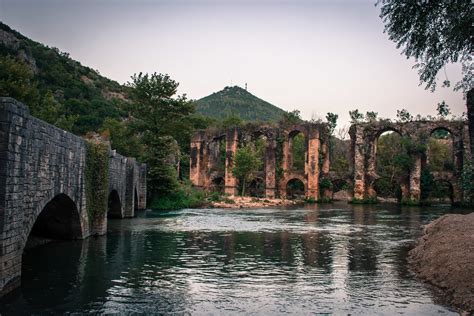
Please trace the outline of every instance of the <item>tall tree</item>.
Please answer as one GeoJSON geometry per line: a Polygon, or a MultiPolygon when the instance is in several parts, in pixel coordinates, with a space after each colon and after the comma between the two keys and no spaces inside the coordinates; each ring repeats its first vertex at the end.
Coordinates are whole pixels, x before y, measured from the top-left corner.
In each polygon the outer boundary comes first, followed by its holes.
{"type": "Polygon", "coordinates": [[[140,73],[132,76],[132,82],[128,84],[132,89],[133,102],[130,107],[131,127],[140,135],[145,148],[143,159],[148,163],[150,191],[153,195],[163,195],[176,190],[178,184],[177,179],[177,171],[175,167],[179,154],[176,139],[181,139],[183,134],[187,129],[185,122],[194,111],[194,105],[183,95],[177,95],[177,89],[179,84],[167,75],[154,73],[152,75],[140,73]]]}
{"type": "MultiPolygon", "coordinates": [[[[462,79],[456,83],[454,89],[463,91],[467,96],[467,108],[471,145],[474,144],[474,104],[472,100],[474,75],[474,67],[472,59],[472,54],[474,50],[474,42],[471,37],[474,32],[474,7],[471,0],[447,0],[443,1],[429,0],[414,1],[398,0],[378,0],[377,5],[381,6],[380,16],[385,24],[385,30],[388,34],[390,39],[396,43],[398,48],[402,48],[402,52],[407,58],[414,57],[416,62],[414,67],[418,69],[420,77],[420,83],[426,83],[426,88],[434,90],[437,84],[437,76],[440,70],[450,63],[460,62],[462,66],[462,79]]],[[[450,85],[450,80],[446,77],[443,83],[444,87],[450,85]]],[[[474,162],[474,150],[471,156],[474,162]]]]}
{"type": "Polygon", "coordinates": [[[241,194],[243,197],[245,194],[245,190],[248,184],[252,179],[252,178],[259,169],[262,162],[258,156],[258,154],[253,150],[251,146],[246,146],[238,149],[235,155],[234,166],[232,171],[234,175],[238,178],[241,184],[242,189],[241,194]]]}

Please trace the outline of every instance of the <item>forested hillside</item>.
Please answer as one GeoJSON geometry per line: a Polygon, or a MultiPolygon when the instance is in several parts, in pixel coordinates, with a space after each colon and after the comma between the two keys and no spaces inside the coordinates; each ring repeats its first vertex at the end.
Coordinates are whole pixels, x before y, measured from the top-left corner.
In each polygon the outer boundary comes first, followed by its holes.
{"type": "Polygon", "coordinates": [[[196,101],[196,108],[198,113],[218,119],[223,119],[230,115],[238,115],[244,121],[258,121],[276,122],[280,120],[285,112],[285,111],[265,101],[260,99],[248,92],[248,91],[237,86],[232,87],[226,87],[222,90],[196,101]]]}
{"type": "Polygon", "coordinates": [[[83,66],[78,62],[70,58],[68,54],[29,39],[0,22],[0,95],[13,97],[28,105],[32,114],[51,123],[78,134],[84,134],[89,131],[95,131],[99,129],[106,118],[119,118],[122,113],[123,105],[127,99],[127,88],[116,82],[102,76],[96,71],[88,67],[83,66]]]}

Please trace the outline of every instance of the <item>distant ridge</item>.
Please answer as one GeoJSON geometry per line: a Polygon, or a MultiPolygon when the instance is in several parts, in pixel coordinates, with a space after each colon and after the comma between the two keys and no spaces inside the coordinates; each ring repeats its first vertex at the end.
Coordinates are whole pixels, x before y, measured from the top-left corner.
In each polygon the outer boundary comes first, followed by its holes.
{"type": "Polygon", "coordinates": [[[275,122],[280,119],[285,111],[255,96],[239,86],[235,86],[231,87],[227,86],[222,90],[205,97],[196,101],[196,108],[198,112],[204,115],[218,119],[222,119],[231,114],[236,114],[246,121],[258,121],[275,122]]]}

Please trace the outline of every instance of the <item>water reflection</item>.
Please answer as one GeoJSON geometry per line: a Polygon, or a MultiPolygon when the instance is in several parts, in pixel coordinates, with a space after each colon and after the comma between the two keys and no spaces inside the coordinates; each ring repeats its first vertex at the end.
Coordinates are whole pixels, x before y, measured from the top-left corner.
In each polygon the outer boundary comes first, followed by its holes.
{"type": "Polygon", "coordinates": [[[410,274],[406,264],[406,255],[421,225],[449,211],[444,208],[402,208],[394,206],[351,206],[337,205],[314,205],[291,209],[255,210],[187,210],[161,213],[157,212],[141,213],[135,220],[110,220],[108,236],[77,242],[58,242],[32,249],[24,255],[22,289],[0,302],[0,314],[84,312],[111,313],[195,313],[229,314],[253,311],[258,314],[313,313],[391,314],[396,313],[420,314],[451,313],[447,308],[432,303],[432,294],[410,274]]]}

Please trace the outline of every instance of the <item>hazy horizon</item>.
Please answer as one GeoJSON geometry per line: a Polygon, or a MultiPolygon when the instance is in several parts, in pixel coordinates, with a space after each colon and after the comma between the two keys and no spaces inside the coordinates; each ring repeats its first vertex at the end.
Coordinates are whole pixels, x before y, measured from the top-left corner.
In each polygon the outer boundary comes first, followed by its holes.
{"type": "MultiPolygon", "coordinates": [[[[415,60],[407,60],[383,31],[384,26],[379,16],[379,8],[371,1],[218,1],[135,1],[127,3],[120,0],[89,0],[78,3],[71,0],[0,0],[0,20],[29,38],[68,53],[84,65],[98,70],[101,74],[122,84],[128,81],[134,72],[156,72],[167,73],[180,84],[179,93],[186,93],[191,99],[198,99],[232,85],[244,87],[247,82],[249,92],[285,110],[299,109],[304,119],[323,118],[329,111],[340,115],[340,126],[348,123],[348,111],[357,108],[363,112],[371,110],[378,112],[381,117],[395,118],[397,109],[406,108],[413,114],[432,115],[436,114],[436,104],[444,100],[449,104],[454,114],[461,115],[465,111],[465,101],[461,92],[453,92],[452,88],[441,88],[441,83],[434,94],[420,85],[417,70],[412,68],[415,60]]],[[[449,65],[446,69],[447,76],[454,84],[460,77],[460,65],[449,65]]],[[[442,71],[440,81],[445,79],[442,71]]]]}

